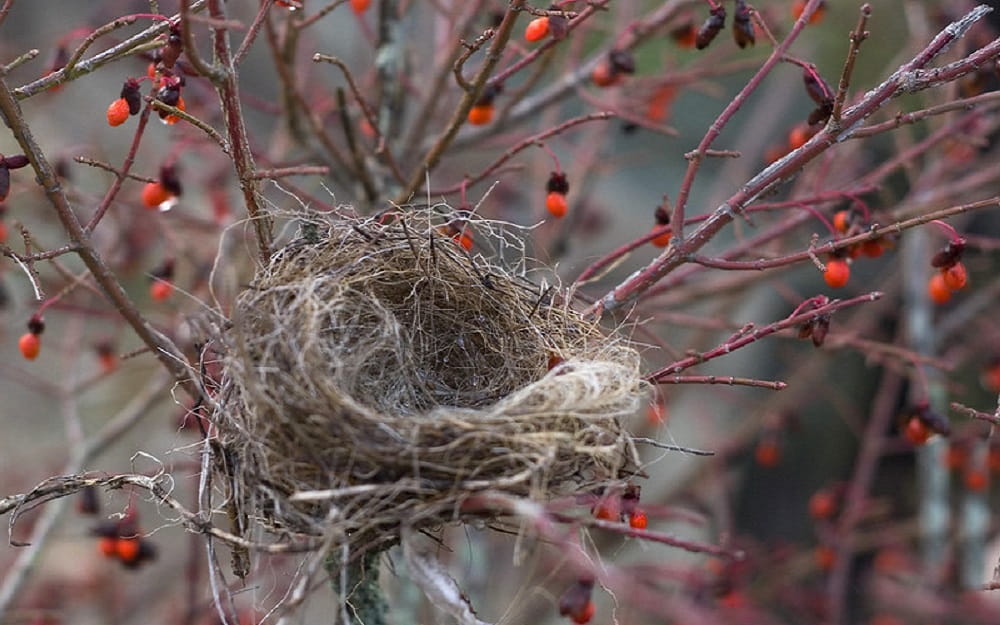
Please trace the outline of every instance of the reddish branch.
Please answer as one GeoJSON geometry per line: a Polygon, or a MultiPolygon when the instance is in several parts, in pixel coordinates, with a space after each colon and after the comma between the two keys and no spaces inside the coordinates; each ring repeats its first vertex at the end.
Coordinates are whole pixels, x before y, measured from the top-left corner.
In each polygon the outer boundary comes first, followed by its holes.
{"type": "MultiPolygon", "coordinates": [[[[590,312],[599,317],[632,302],[667,274],[683,264],[727,225],[748,205],[763,193],[789,177],[838,142],[850,138],[856,125],[877,111],[895,96],[915,92],[956,79],[975,70],[984,63],[1000,54],[1000,38],[958,61],[932,70],[925,70],[926,65],[946,49],[989,10],[985,7],[979,7],[943,30],[917,56],[901,67],[880,85],[867,93],[858,104],[844,111],[840,125],[831,123],[801,147],[775,162],[756,175],[724,203],[688,238],[678,241],[665,253],[618,285],[591,307],[590,312]]],[[[673,224],[683,222],[683,210],[679,214],[675,207],[673,224]]],[[[720,120],[724,121],[725,112],[709,132],[713,137],[720,120]]],[[[726,110],[731,115],[736,109],[732,104],[726,110]]],[[[709,142],[703,141],[700,148],[707,148],[709,142]]],[[[748,95],[745,89],[741,96],[748,95]]]]}

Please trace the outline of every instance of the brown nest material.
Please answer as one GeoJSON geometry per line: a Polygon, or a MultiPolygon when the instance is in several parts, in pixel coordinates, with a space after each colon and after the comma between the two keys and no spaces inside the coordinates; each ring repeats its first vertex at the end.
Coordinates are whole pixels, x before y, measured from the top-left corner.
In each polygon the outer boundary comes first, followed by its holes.
{"type": "Polygon", "coordinates": [[[634,446],[619,420],[637,411],[645,393],[637,352],[567,306],[557,289],[544,289],[525,278],[525,260],[516,235],[492,221],[461,221],[426,209],[381,220],[348,218],[306,223],[301,236],[276,253],[234,303],[230,326],[219,339],[225,373],[215,416],[226,460],[224,470],[239,517],[282,534],[341,536],[355,555],[398,538],[402,525],[426,529],[463,518],[462,501],[472,494],[492,491],[539,501],[596,490],[625,477],[635,464],[634,446]],[[479,253],[470,254],[444,233],[456,226],[469,228],[480,251],[488,246],[516,257],[513,269],[479,253]]]}

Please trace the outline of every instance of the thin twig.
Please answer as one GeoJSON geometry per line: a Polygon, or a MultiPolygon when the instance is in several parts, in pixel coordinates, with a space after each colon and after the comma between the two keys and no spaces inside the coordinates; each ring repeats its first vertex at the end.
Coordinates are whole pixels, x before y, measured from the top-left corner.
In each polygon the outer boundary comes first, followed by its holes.
{"type": "Polygon", "coordinates": [[[866,29],[868,20],[872,13],[871,6],[867,3],[861,6],[859,19],[857,25],[850,35],[850,46],[840,78],[831,116],[831,123],[837,127],[840,123],[842,113],[855,63],[861,44],[869,35],[866,29]]]}

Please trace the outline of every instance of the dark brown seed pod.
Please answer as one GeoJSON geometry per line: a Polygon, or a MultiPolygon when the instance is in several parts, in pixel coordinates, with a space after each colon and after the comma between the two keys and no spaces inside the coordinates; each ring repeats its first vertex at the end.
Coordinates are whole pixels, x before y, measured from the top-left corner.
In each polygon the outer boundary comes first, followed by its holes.
{"type": "Polygon", "coordinates": [[[636,67],[634,58],[630,51],[617,49],[610,52],[608,58],[609,66],[614,74],[622,74],[631,75],[635,73],[636,67]]]}
{"type": "Polygon", "coordinates": [[[165,165],[161,167],[159,180],[164,189],[174,196],[178,196],[182,195],[182,186],[178,174],[176,166],[172,165],[165,165]]]}
{"type": "Polygon", "coordinates": [[[808,95],[816,104],[821,105],[833,102],[835,95],[831,87],[818,73],[814,66],[810,65],[803,69],[803,81],[808,95]]]}
{"type": "Polygon", "coordinates": [[[719,5],[711,9],[709,16],[697,32],[695,40],[695,47],[700,50],[706,48],[715,38],[725,25],[726,12],[723,6],[719,5]]]}
{"type": "Polygon", "coordinates": [[[569,192],[570,187],[566,175],[560,172],[552,172],[546,184],[546,191],[549,193],[557,193],[565,195],[569,192]]]}
{"type": "Polygon", "coordinates": [[[179,26],[171,26],[166,44],[160,49],[160,62],[164,68],[173,68],[183,50],[183,43],[179,26]]]}
{"type": "Polygon", "coordinates": [[[751,21],[749,9],[744,0],[736,0],[734,10],[733,36],[736,43],[741,49],[748,45],[753,46],[755,43],[755,32],[754,27],[751,21]]]}
{"type": "Polygon", "coordinates": [[[142,102],[139,82],[134,78],[128,78],[124,83],[119,96],[124,99],[128,105],[130,115],[137,115],[140,111],[142,102]]]}
{"type": "Polygon", "coordinates": [[[931,265],[936,268],[946,269],[951,267],[961,260],[966,244],[965,239],[956,239],[950,241],[931,258],[931,265]]]}

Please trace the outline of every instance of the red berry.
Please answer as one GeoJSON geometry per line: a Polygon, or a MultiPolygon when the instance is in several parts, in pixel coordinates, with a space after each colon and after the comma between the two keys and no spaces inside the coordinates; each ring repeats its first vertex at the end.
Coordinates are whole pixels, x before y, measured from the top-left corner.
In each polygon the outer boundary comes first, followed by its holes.
{"type": "Polygon", "coordinates": [[[531,20],[527,26],[525,32],[525,39],[530,42],[536,42],[546,37],[549,33],[549,18],[544,16],[531,20]]]}
{"type": "MultiPolygon", "coordinates": [[[[651,242],[654,246],[662,248],[666,247],[669,243],[672,237],[672,231],[667,229],[666,231],[653,238],[651,242]]],[[[658,224],[654,226],[653,231],[658,230],[662,227],[658,224]]]]}
{"type": "Polygon", "coordinates": [[[647,514],[643,511],[637,509],[630,517],[629,523],[632,528],[639,529],[646,529],[648,522],[647,514]]]}
{"type": "Polygon", "coordinates": [[[849,211],[845,210],[841,210],[836,213],[833,218],[833,225],[836,231],[843,234],[847,232],[850,226],[850,218],[849,211]]]}
{"type": "Polygon", "coordinates": [[[589,622],[594,616],[596,609],[594,603],[588,600],[584,607],[578,611],[571,613],[570,617],[573,622],[579,625],[583,625],[589,622]]]}
{"type": "Polygon", "coordinates": [[[142,192],[142,202],[147,208],[156,209],[162,204],[170,200],[172,196],[168,190],[159,182],[150,182],[145,185],[142,192]]]}
{"type": "Polygon", "coordinates": [[[839,288],[846,285],[850,276],[850,268],[846,260],[838,258],[834,258],[827,261],[826,265],[826,269],[824,273],[824,279],[829,286],[833,288],[839,288]]]}
{"type": "Polygon", "coordinates": [[[371,0],[350,0],[351,9],[352,8],[356,14],[361,14],[365,12],[369,7],[371,3],[371,0]]]}
{"type": "Polygon", "coordinates": [[[755,450],[754,458],[758,465],[767,468],[773,468],[779,464],[781,457],[780,449],[776,441],[770,439],[766,439],[759,442],[755,450]]]}
{"type": "Polygon", "coordinates": [[[156,280],[150,284],[150,297],[155,301],[164,301],[169,298],[172,294],[174,287],[171,282],[164,280],[156,280]]]}
{"type": "Polygon", "coordinates": [[[811,517],[817,520],[827,520],[832,518],[836,515],[838,507],[838,502],[836,496],[828,490],[824,489],[816,492],[812,495],[809,501],[809,512],[811,517]]]}
{"type": "Polygon", "coordinates": [[[0,220],[0,243],[6,242],[8,235],[8,231],[6,225],[0,220]]]}
{"type": "Polygon", "coordinates": [[[964,445],[956,443],[952,443],[948,448],[945,455],[944,460],[945,467],[950,470],[957,470],[963,467],[966,463],[967,453],[964,445]]]}
{"type": "Polygon", "coordinates": [[[905,425],[903,432],[904,437],[914,446],[920,446],[927,442],[932,433],[925,423],[918,417],[914,416],[909,419],[905,425]]]}
{"type": "Polygon", "coordinates": [[[944,282],[947,287],[953,291],[963,289],[967,284],[967,272],[963,262],[956,262],[955,264],[947,268],[941,270],[944,282]]]}
{"type": "Polygon", "coordinates": [[[139,538],[120,538],[116,541],[115,550],[115,555],[123,562],[127,564],[135,563],[139,557],[141,546],[139,538]]]}
{"type": "MultiPolygon", "coordinates": [[[[791,8],[791,12],[794,19],[798,19],[803,13],[807,0],[795,0],[791,8]]],[[[811,16],[808,23],[813,24],[817,23],[823,19],[826,7],[823,1],[811,16]]]]}
{"type": "Polygon", "coordinates": [[[568,205],[565,195],[555,191],[553,191],[548,193],[546,200],[546,208],[550,214],[557,218],[562,218],[567,213],[568,205]]]}
{"type": "Polygon", "coordinates": [[[473,241],[472,237],[465,233],[460,232],[453,237],[453,240],[464,249],[467,251],[471,251],[473,247],[473,241]]]}
{"type": "Polygon", "coordinates": [[[104,536],[98,539],[98,548],[101,554],[110,558],[116,556],[117,550],[117,544],[119,541],[118,537],[104,536]]]}
{"type": "Polygon", "coordinates": [[[19,340],[19,349],[25,359],[30,360],[36,359],[40,351],[40,339],[38,335],[32,332],[28,332],[21,336],[19,340]]]}
{"type": "Polygon", "coordinates": [[[885,252],[881,240],[876,239],[863,242],[860,247],[860,250],[863,255],[870,258],[878,258],[885,252]]]}
{"type": "Polygon", "coordinates": [[[951,297],[951,289],[948,289],[943,273],[935,273],[930,279],[928,285],[928,294],[931,300],[937,304],[943,304],[949,301],[951,297]]]}
{"type": "Polygon", "coordinates": [[[793,150],[797,149],[806,143],[811,137],[813,133],[810,129],[808,125],[803,123],[795,127],[789,132],[788,139],[788,146],[789,150],[793,150]]]}
{"type": "Polygon", "coordinates": [[[988,485],[988,479],[985,471],[978,469],[967,469],[963,475],[963,483],[966,489],[973,492],[981,492],[985,491],[988,485]]]}
{"type": "Polygon", "coordinates": [[[484,125],[490,123],[492,120],[494,112],[494,107],[491,102],[490,104],[479,104],[472,107],[469,112],[468,117],[468,122],[473,125],[484,125]]]}
{"type": "Polygon", "coordinates": [[[824,571],[828,571],[833,568],[836,558],[836,551],[831,547],[827,545],[820,545],[815,548],[814,557],[817,567],[824,571]]]}
{"type": "Polygon", "coordinates": [[[591,75],[591,80],[596,86],[604,88],[612,86],[620,82],[621,75],[612,71],[610,64],[606,61],[601,61],[594,69],[591,75]]]}
{"type": "Polygon", "coordinates": [[[106,113],[107,121],[110,126],[115,127],[124,124],[128,119],[130,114],[128,102],[124,98],[120,98],[113,101],[109,106],[106,113]]]}
{"type": "Polygon", "coordinates": [[[597,504],[593,511],[594,517],[597,519],[615,522],[621,522],[621,517],[620,506],[616,500],[612,499],[605,499],[597,504]]]}

